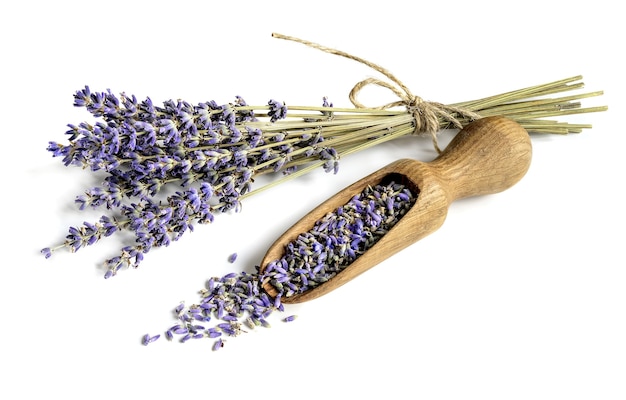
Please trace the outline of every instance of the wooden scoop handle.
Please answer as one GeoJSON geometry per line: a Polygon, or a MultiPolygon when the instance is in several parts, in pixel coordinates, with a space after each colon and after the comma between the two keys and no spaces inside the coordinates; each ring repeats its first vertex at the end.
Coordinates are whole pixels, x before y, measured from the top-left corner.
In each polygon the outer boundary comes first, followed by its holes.
{"type": "Polygon", "coordinates": [[[473,196],[500,192],[514,185],[524,176],[530,165],[532,153],[532,149],[529,135],[524,128],[512,120],[502,117],[487,117],[472,122],[458,133],[450,144],[438,158],[429,164],[432,169],[440,178],[448,193],[450,202],[456,199],[473,196]]]}

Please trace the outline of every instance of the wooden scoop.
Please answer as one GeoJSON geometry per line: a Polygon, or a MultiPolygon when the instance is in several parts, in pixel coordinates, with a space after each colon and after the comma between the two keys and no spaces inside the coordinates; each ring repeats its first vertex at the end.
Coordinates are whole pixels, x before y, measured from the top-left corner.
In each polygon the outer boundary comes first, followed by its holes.
{"type": "MultiPolygon", "coordinates": [[[[284,303],[298,303],[314,299],[336,289],[387,258],[438,229],[444,222],[450,204],[457,199],[473,196],[501,192],[518,182],[526,173],[530,165],[532,151],[530,139],[526,130],[514,121],[503,117],[487,117],[472,122],[459,132],[435,161],[426,163],[409,159],[398,160],[367,176],[342,190],[311,211],[279,237],[269,249],[260,264],[260,272],[264,270],[269,262],[280,259],[284,254],[286,245],[313,227],[316,221],[350,201],[352,197],[360,193],[368,186],[393,181],[407,185],[414,194],[418,194],[415,204],[381,239],[344,269],[328,281],[300,294],[280,299],[284,303]]],[[[275,288],[268,283],[263,288],[273,297],[278,294],[275,288]]]]}

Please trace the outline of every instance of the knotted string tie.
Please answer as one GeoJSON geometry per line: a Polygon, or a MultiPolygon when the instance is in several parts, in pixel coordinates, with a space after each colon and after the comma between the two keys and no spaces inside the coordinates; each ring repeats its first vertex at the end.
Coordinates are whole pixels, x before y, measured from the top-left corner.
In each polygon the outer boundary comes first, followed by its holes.
{"type": "Polygon", "coordinates": [[[361,58],[342,51],[326,47],[315,43],[284,35],[273,33],[273,37],[297,42],[322,51],[354,60],[360,63],[364,64],[387,77],[389,82],[375,78],[368,78],[356,83],[350,92],[349,99],[356,108],[387,109],[403,105],[414,118],[415,134],[429,134],[433,140],[433,145],[437,152],[442,153],[438,143],[437,134],[442,126],[452,126],[459,129],[464,128],[460,120],[467,119],[472,120],[479,119],[480,115],[472,111],[431,101],[425,101],[420,97],[415,95],[398,79],[385,68],[361,58]],[[400,100],[375,107],[368,107],[357,100],[357,96],[361,90],[370,85],[380,86],[393,92],[400,100]]]}

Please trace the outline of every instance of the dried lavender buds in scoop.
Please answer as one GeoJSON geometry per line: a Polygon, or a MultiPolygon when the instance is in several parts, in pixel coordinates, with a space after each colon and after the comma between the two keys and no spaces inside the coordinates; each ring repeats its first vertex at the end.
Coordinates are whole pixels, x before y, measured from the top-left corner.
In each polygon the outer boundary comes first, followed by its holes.
{"type": "Polygon", "coordinates": [[[413,193],[403,185],[392,182],[385,185],[380,184],[373,187],[366,187],[364,191],[352,198],[348,203],[316,222],[310,231],[300,235],[286,246],[284,257],[269,263],[261,277],[263,284],[269,283],[275,290],[278,297],[291,297],[313,288],[327,281],[340,272],[370,248],[397,223],[400,219],[411,207],[415,201],[413,193]]]}

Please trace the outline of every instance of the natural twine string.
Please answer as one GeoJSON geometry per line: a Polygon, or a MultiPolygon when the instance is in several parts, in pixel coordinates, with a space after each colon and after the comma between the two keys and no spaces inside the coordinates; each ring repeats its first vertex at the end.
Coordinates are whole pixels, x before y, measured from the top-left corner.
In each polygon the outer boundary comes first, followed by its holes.
{"type": "Polygon", "coordinates": [[[391,82],[386,81],[375,78],[367,78],[355,84],[349,95],[351,103],[357,108],[386,109],[399,106],[405,106],[407,110],[414,117],[416,134],[425,133],[430,134],[436,151],[442,153],[438,143],[437,134],[440,129],[441,119],[462,130],[462,125],[458,118],[474,120],[479,119],[480,115],[472,111],[431,101],[424,101],[421,97],[414,95],[404,84],[385,68],[361,58],[342,51],[330,48],[308,41],[276,33],[272,33],[272,37],[297,42],[322,51],[350,59],[366,65],[387,77],[391,82]],[[376,85],[392,91],[400,100],[375,107],[367,107],[357,100],[357,96],[362,89],[369,85],[376,85]]]}

